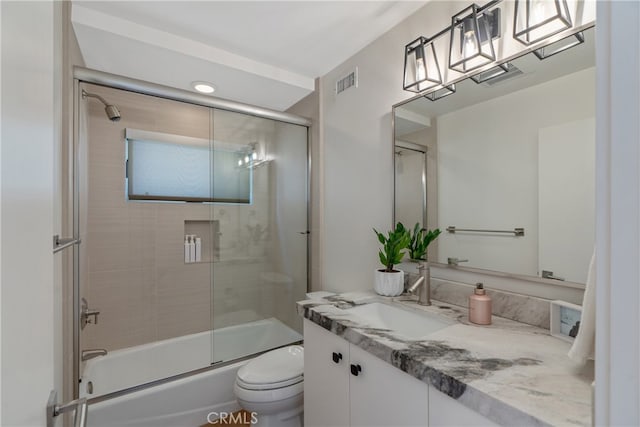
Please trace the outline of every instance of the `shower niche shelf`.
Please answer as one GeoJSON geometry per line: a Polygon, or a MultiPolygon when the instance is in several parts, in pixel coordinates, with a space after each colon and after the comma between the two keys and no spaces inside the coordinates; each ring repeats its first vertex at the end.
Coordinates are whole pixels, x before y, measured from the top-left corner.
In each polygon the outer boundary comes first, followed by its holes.
{"type": "Polygon", "coordinates": [[[194,235],[201,239],[201,261],[188,263],[186,264],[196,264],[216,262],[220,260],[220,228],[218,220],[184,220],[184,235],[194,235]]]}

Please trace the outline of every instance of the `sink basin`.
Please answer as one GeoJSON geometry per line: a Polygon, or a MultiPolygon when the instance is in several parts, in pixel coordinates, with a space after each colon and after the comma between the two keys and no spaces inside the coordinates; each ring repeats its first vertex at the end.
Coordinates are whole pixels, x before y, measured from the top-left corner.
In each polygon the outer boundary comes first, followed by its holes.
{"type": "Polygon", "coordinates": [[[417,313],[390,305],[376,302],[352,307],[345,310],[357,315],[367,321],[367,326],[375,328],[388,329],[409,339],[421,339],[432,333],[451,325],[452,323],[434,317],[427,314],[417,313]]]}

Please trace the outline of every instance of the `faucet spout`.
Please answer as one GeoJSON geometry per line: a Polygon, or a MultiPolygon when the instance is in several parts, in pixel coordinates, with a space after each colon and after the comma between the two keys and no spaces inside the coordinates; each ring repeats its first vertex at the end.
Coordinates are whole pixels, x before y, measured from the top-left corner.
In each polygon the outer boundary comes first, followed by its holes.
{"type": "Polygon", "coordinates": [[[105,349],[88,349],[86,350],[82,350],[81,355],[81,359],[82,361],[86,361],[96,357],[103,356],[107,354],[109,352],[105,349]]]}
{"type": "Polygon", "coordinates": [[[407,293],[414,294],[418,291],[418,304],[423,305],[431,305],[430,294],[430,268],[428,262],[424,261],[420,261],[418,268],[420,275],[420,277],[407,289],[407,293]]]}

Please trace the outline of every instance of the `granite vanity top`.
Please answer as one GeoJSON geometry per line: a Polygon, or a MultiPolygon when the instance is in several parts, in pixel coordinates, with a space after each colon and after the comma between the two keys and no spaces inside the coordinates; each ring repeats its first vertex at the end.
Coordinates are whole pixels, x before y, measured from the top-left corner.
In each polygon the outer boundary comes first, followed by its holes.
{"type": "Polygon", "coordinates": [[[534,425],[579,426],[591,425],[591,395],[592,369],[582,368],[566,356],[571,344],[549,335],[547,330],[494,316],[492,326],[470,325],[466,308],[434,301],[431,306],[420,306],[410,297],[403,296],[394,298],[383,297],[370,293],[348,293],[317,300],[305,300],[297,303],[298,313],[316,324],[452,397],[457,401],[501,425],[516,426],[534,425]],[[445,318],[452,325],[433,333],[420,340],[408,340],[390,330],[368,327],[366,320],[353,313],[340,309],[372,302],[382,302],[410,310],[421,310],[433,316],[445,318]]]}

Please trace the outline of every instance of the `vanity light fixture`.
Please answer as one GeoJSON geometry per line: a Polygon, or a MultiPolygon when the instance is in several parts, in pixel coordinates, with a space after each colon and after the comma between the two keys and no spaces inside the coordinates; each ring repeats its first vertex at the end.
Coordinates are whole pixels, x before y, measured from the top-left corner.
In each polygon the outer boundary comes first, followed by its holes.
{"type": "Polygon", "coordinates": [[[207,82],[201,81],[195,81],[190,85],[197,91],[201,93],[208,94],[212,94],[215,90],[215,86],[212,84],[207,82]]]}
{"type": "Polygon", "coordinates": [[[515,0],[514,11],[514,24],[513,37],[523,44],[528,45],[541,41],[572,27],[572,22],[569,11],[567,0],[515,0]]]}
{"type": "Polygon", "coordinates": [[[506,63],[500,64],[497,66],[489,69],[485,71],[480,72],[470,77],[476,84],[479,84],[488,81],[504,74],[510,71],[514,66],[508,62],[506,63]]]}
{"type": "Polygon", "coordinates": [[[431,101],[435,101],[450,95],[456,92],[455,83],[450,85],[446,85],[429,93],[423,96],[431,101]]]}
{"type": "Polygon", "coordinates": [[[442,84],[442,79],[438,61],[434,45],[434,39],[428,39],[421,36],[405,46],[404,78],[403,89],[418,93],[442,84]]]}
{"type": "Polygon", "coordinates": [[[534,50],[533,53],[541,60],[543,60],[577,45],[584,43],[584,33],[581,31],[567,37],[563,38],[556,42],[550,44],[539,49],[534,50]]]}
{"type": "Polygon", "coordinates": [[[268,163],[268,161],[258,154],[259,142],[251,142],[248,147],[243,150],[238,152],[238,159],[237,163],[238,167],[243,168],[252,168],[254,169],[264,164],[268,163]]]}
{"type": "Polygon", "coordinates": [[[489,7],[481,8],[475,3],[452,17],[452,24],[450,28],[450,45],[449,68],[462,73],[466,73],[496,61],[493,39],[500,37],[500,9],[487,10],[489,7]]]}

